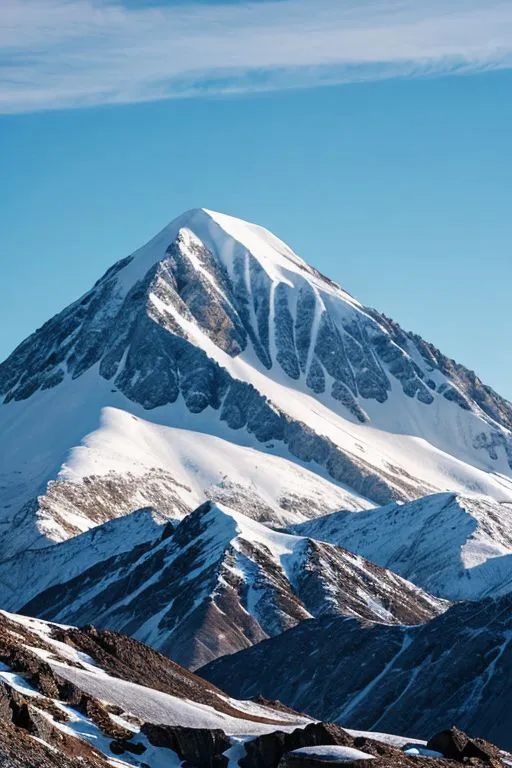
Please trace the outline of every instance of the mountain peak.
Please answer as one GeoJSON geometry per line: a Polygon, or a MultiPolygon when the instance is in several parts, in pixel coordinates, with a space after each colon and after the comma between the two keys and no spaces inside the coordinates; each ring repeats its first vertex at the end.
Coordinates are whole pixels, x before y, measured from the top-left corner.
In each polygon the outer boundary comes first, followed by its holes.
{"type": "Polygon", "coordinates": [[[236,252],[247,251],[272,280],[283,281],[290,284],[292,274],[306,276],[324,290],[341,290],[338,286],[323,276],[296,254],[281,240],[268,230],[263,227],[233,216],[204,208],[194,208],[186,211],[174,219],[144,246],[132,254],[133,264],[131,270],[127,264],[124,271],[125,277],[133,272],[133,276],[145,274],[155,262],[160,260],[169,244],[176,238],[180,230],[185,229],[192,233],[215,257],[218,262],[229,272],[233,264],[233,258],[236,252]]]}
{"type": "MultiPolygon", "coordinates": [[[[194,667],[227,652],[233,652],[285,630],[306,618],[324,614],[356,616],[388,623],[424,621],[446,609],[447,604],[421,591],[415,586],[349,552],[299,536],[278,532],[222,504],[207,502],[188,515],[173,530],[157,531],[152,542],[148,542],[144,531],[133,532],[127,517],[120,521],[120,538],[133,540],[133,549],[124,552],[108,534],[101,553],[85,551],[84,557],[90,559],[91,567],[79,567],[75,562],[77,548],[73,539],[43,550],[37,562],[44,575],[50,569],[53,579],[38,593],[39,578],[30,579],[29,585],[18,581],[10,595],[10,604],[26,613],[70,624],[78,616],[83,624],[93,621],[96,626],[124,631],[146,641],[179,662],[194,667]]],[[[11,563],[7,576],[14,570],[21,571],[23,555],[11,563]]]]}
{"type": "MultiPolygon", "coordinates": [[[[512,406],[468,371],[376,311],[363,306],[308,264],[266,229],[224,214],[200,208],[183,212],[146,245],[112,266],[86,294],[53,318],[20,345],[0,367],[0,425],[4,508],[1,517],[19,546],[33,545],[42,531],[56,538],[83,530],[87,522],[69,498],[75,496],[62,476],[70,456],[92,454],[79,448],[92,434],[106,436],[102,415],[111,407],[140,419],[136,426],[139,436],[130,441],[139,456],[140,434],[148,432],[144,418],[158,426],[217,436],[226,441],[292,462],[298,473],[296,500],[276,495],[259,473],[252,516],[269,519],[276,508],[298,510],[298,521],[311,516],[312,485],[303,465],[329,489],[326,512],[339,508],[339,492],[351,508],[407,500],[436,491],[471,492],[512,500],[512,406]],[[59,502],[75,529],[63,528],[39,499],[47,496],[48,482],[59,480],[59,502]],[[17,513],[31,529],[30,541],[14,523],[17,513]],[[64,425],[60,416],[63,402],[68,416],[64,425]]],[[[161,491],[168,446],[152,432],[144,467],[157,482],[138,505],[163,504],[161,491]]],[[[107,451],[100,437],[94,477],[118,471],[119,462],[109,438],[107,451]]],[[[191,460],[178,471],[196,507],[211,484],[208,479],[198,488],[191,460]]],[[[237,499],[232,487],[219,498],[244,511],[249,487],[246,480],[237,499]]],[[[110,496],[102,509],[90,512],[101,521],[109,518],[117,507],[110,496]]],[[[95,487],[106,500],[112,486],[95,478],[95,487]]],[[[133,481],[116,478],[131,496],[137,492],[133,481]]]]}

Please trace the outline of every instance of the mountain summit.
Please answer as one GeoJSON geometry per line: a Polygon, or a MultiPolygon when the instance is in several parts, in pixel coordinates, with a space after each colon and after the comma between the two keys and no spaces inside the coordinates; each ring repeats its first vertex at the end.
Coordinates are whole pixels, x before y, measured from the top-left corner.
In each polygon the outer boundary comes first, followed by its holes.
{"type": "Polygon", "coordinates": [[[0,367],[0,520],[3,532],[0,556],[61,540],[137,508],[152,507],[165,518],[179,518],[209,497],[273,525],[291,524],[341,508],[360,509],[442,491],[485,494],[500,500],[512,500],[512,405],[483,384],[475,374],[445,357],[434,347],[358,301],[301,259],[268,230],[222,214],[199,208],[177,218],[144,247],[112,266],[85,295],[46,323],[18,347],[0,367]]]}

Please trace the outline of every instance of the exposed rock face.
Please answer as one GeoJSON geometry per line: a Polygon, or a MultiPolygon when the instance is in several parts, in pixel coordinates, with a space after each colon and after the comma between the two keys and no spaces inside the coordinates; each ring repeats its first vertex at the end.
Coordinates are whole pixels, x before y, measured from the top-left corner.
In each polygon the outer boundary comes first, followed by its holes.
{"type": "MultiPolygon", "coordinates": [[[[353,736],[334,723],[315,723],[289,733],[279,732],[264,735],[246,743],[246,756],[239,760],[239,768],[324,768],[328,766],[353,766],[357,768],[398,768],[410,766],[417,768],[439,768],[440,764],[439,759],[421,755],[409,755],[396,746],[378,740],[367,736],[353,736]],[[329,751],[329,747],[341,747],[346,754],[354,754],[353,759],[335,759],[336,748],[329,751]],[[308,756],[298,754],[304,748],[312,754],[308,756]],[[357,753],[363,753],[367,759],[355,759],[357,753]],[[318,756],[314,757],[315,750],[309,750],[313,747],[317,747],[318,756]]],[[[481,743],[486,748],[472,758],[473,765],[489,766],[489,759],[495,768],[500,766],[500,752],[490,744],[481,743]]],[[[442,762],[443,768],[454,768],[467,760],[459,756],[454,759],[447,756],[442,762]]],[[[463,734],[467,742],[473,741],[463,734]]]]}
{"type": "Polygon", "coordinates": [[[179,519],[190,512],[190,507],[183,499],[183,492],[188,489],[172,477],[170,473],[154,468],[141,476],[127,472],[122,474],[111,472],[106,475],[92,476],[85,477],[82,482],[76,483],[57,480],[49,483],[45,494],[38,499],[38,512],[41,517],[55,521],[69,537],[75,536],[83,532],[83,528],[74,524],[76,510],[80,510],[80,516],[97,525],[140,509],[148,508],[154,510],[154,517],[161,522],[171,519],[179,519]]]}
{"type": "Polygon", "coordinates": [[[475,599],[507,593],[512,590],[512,508],[485,497],[465,497],[451,492],[424,497],[404,505],[394,504],[357,513],[342,511],[289,527],[290,531],[344,547],[398,573],[429,592],[450,600],[475,599]]]}
{"type": "Polygon", "coordinates": [[[80,768],[108,768],[109,764],[106,758],[97,754],[93,748],[68,736],[60,735],[59,740],[59,748],[42,744],[38,741],[23,727],[18,727],[1,717],[0,722],[0,765],[10,768],[80,768]]]}
{"type": "MultiPolygon", "coordinates": [[[[235,763],[241,768],[298,768],[294,750],[314,746],[322,753],[331,746],[363,751],[377,768],[436,768],[438,761],[422,756],[411,756],[392,745],[406,740],[380,735],[349,733],[336,724],[312,722],[282,706],[274,706],[269,702],[239,702],[137,641],[110,632],[64,627],[1,612],[0,623],[0,764],[13,768],[107,768],[116,757],[116,765],[148,768],[181,762],[190,768],[224,768],[235,763]],[[185,724],[191,717],[194,725],[185,724]]],[[[508,757],[497,748],[454,729],[434,736],[429,744],[443,751],[447,768],[469,762],[477,768],[501,768],[501,758],[508,757]]]]}
{"type": "MultiPolygon", "coordinates": [[[[70,763],[101,766],[114,755],[124,755],[131,766],[161,764],[162,749],[192,765],[225,768],[234,736],[260,735],[241,758],[241,768],[264,768],[320,759],[287,754],[289,748],[318,742],[357,748],[356,740],[334,725],[289,732],[309,720],[283,707],[236,701],[171,662],[166,654],[193,669],[224,655],[202,671],[240,696],[265,695],[322,718],[357,726],[428,735],[455,723],[509,746],[512,724],[503,712],[511,669],[512,529],[497,500],[512,501],[512,406],[471,373],[386,317],[363,306],[263,229],[202,209],[184,214],[133,256],[114,265],[89,292],[22,343],[0,367],[0,605],[65,622],[92,625],[82,630],[0,615],[0,717],[6,725],[3,745],[16,765],[20,746],[35,741],[34,765],[52,765],[46,744],[70,763]],[[308,537],[276,531],[336,509],[350,510],[307,525],[308,537]],[[447,608],[443,599],[481,598],[490,594],[501,598],[447,608]],[[119,630],[154,645],[161,653],[103,628],[119,630]],[[477,500],[453,493],[453,489],[481,494],[477,500]],[[391,565],[417,586],[384,569],[391,565]]],[[[453,728],[430,741],[455,759],[492,763],[499,756],[453,728]]],[[[410,765],[408,757],[375,746],[367,745],[376,765],[410,765]]]]}
{"type": "Polygon", "coordinates": [[[222,730],[218,729],[214,730],[164,726],[145,724],[142,728],[142,732],[154,746],[161,747],[174,751],[187,765],[208,768],[228,768],[228,759],[223,753],[230,748],[231,743],[222,730]]]}
{"type": "MultiPolygon", "coordinates": [[[[347,493],[380,504],[444,489],[454,476],[461,487],[497,495],[507,493],[494,475],[512,475],[512,407],[471,373],[380,314],[365,307],[311,267],[267,231],[213,212],[198,210],[181,215],[146,246],[113,266],[83,297],[43,325],[0,366],[0,434],[7,447],[0,446],[1,518],[5,531],[2,555],[64,538],[139,506],[151,506],[175,518],[209,497],[235,505],[235,496],[247,501],[247,489],[229,491],[229,472],[222,496],[197,487],[194,502],[187,505],[186,480],[194,477],[193,468],[178,478],[153,461],[160,451],[153,452],[135,477],[146,479],[142,500],[136,491],[128,462],[120,468],[116,451],[107,452],[102,442],[101,414],[112,407],[167,427],[200,430],[266,453],[274,452],[348,489],[347,493]],[[96,433],[94,471],[86,471],[83,460],[96,433]],[[61,420],[61,402],[65,403],[69,424],[61,420]],[[380,432],[393,438],[382,443],[380,432]]],[[[267,500],[262,486],[251,514],[271,518],[277,506],[267,500]]],[[[144,443],[140,432],[132,438],[135,447],[144,443]]]]}
{"type": "Polygon", "coordinates": [[[279,697],[283,702],[299,710],[306,710],[319,719],[340,721],[345,727],[363,728],[391,733],[404,733],[426,740],[436,731],[456,722],[467,731],[509,749],[512,745],[512,729],[507,682],[512,671],[511,620],[512,612],[512,594],[499,598],[455,605],[444,614],[425,625],[411,628],[362,623],[352,619],[326,617],[306,622],[278,636],[232,656],[217,660],[199,671],[209,680],[223,687],[232,695],[246,697],[260,694],[270,699],[279,697]]]}
{"type": "MultiPolygon", "coordinates": [[[[90,623],[130,634],[152,645],[185,666],[195,668],[219,656],[242,649],[294,626],[305,619],[326,614],[358,616],[362,618],[411,624],[424,621],[446,609],[447,604],[432,597],[395,575],[341,549],[304,538],[278,533],[229,509],[207,502],[183,520],[173,532],[121,554],[108,558],[63,583],[55,583],[21,608],[24,613],[69,624],[90,623]]],[[[66,542],[55,547],[68,549],[70,544],[66,542]]]]}
{"type": "Polygon", "coordinates": [[[441,753],[446,757],[460,762],[464,762],[475,759],[485,762],[491,762],[496,755],[496,750],[481,740],[472,739],[456,727],[452,727],[451,729],[440,732],[431,737],[427,744],[428,748],[441,753]]]}
{"type": "Polygon", "coordinates": [[[332,724],[314,723],[303,729],[296,729],[291,733],[279,732],[279,731],[261,736],[254,740],[250,741],[246,744],[246,756],[239,761],[240,768],[265,768],[278,765],[282,757],[293,750],[300,747],[318,745],[338,745],[351,746],[354,739],[339,726],[332,724]]]}
{"type": "MultiPolygon", "coordinates": [[[[476,404],[491,420],[512,428],[511,405],[479,381],[474,373],[451,361],[419,337],[404,332],[396,323],[373,310],[354,312],[340,323],[328,303],[321,303],[317,288],[323,289],[330,298],[358,307],[341,289],[292,254],[288,265],[302,270],[303,280],[292,288],[284,282],[275,282],[258,259],[239,242],[229,266],[188,228],[178,220],[169,227],[170,244],[154,264],[147,261],[147,273],[141,263],[137,281],[127,291],[124,281],[128,274],[137,275],[137,255],[116,263],[84,297],[47,323],[17,349],[0,369],[0,389],[6,401],[27,399],[37,390],[57,386],[69,372],[75,379],[99,362],[102,375],[147,409],[175,401],[180,390],[192,412],[213,404],[214,408],[228,381],[204,360],[193,379],[183,365],[186,358],[202,359],[182,342],[188,339],[184,322],[195,322],[216,346],[232,357],[242,354],[250,342],[262,365],[269,370],[274,363],[270,340],[275,332],[275,360],[293,381],[313,366],[319,373],[311,376],[319,393],[328,373],[334,395],[341,392],[349,410],[352,404],[360,420],[367,418],[358,405],[357,396],[384,402],[391,388],[390,375],[399,381],[405,394],[431,405],[437,392],[468,411],[476,404]],[[147,337],[163,355],[159,367],[148,366],[136,343],[147,337]],[[434,370],[448,379],[442,386],[426,376],[434,370]],[[123,368],[120,363],[128,346],[128,356],[123,368]],[[161,335],[162,328],[172,333],[161,335]]],[[[184,222],[199,230],[206,224],[220,229],[219,219],[197,210],[182,217],[184,222]]],[[[164,231],[159,240],[165,242],[164,231]]]]}

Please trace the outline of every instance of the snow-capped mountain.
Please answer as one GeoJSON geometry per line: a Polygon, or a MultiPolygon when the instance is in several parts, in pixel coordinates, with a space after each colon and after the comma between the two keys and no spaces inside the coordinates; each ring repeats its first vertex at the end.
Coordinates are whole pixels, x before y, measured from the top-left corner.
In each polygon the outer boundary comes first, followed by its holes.
{"type": "Polygon", "coordinates": [[[357,513],[341,511],[291,527],[291,531],[344,547],[367,558],[381,566],[392,570],[426,590],[443,598],[456,601],[501,595],[512,590],[512,506],[501,504],[490,498],[480,497],[468,497],[445,493],[427,496],[406,504],[394,504],[357,513]]]}
{"type": "Polygon", "coordinates": [[[86,294],[34,333],[0,366],[0,453],[1,557],[63,539],[139,507],[152,506],[168,517],[180,517],[207,498],[219,499],[257,518],[280,524],[293,521],[287,513],[293,506],[296,522],[339,508],[357,509],[445,490],[486,494],[497,499],[512,499],[512,406],[478,380],[475,375],[375,311],[365,307],[309,265],[264,228],[200,208],[181,215],[135,254],[116,263],[86,294]]]}
{"type": "MultiPolygon", "coordinates": [[[[311,515],[324,513],[340,507],[365,508],[371,506],[367,500],[330,482],[299,463],[246,446],[240,446],[208,433],[157,425],[125,409],[98,406],[96,413],[101,419],[100,428],[87,436],[79,447],[73,449],[54,480],[44,486],[44,493],[35,500],[29,501],[13,519],[12,528],[0,544],[0,553],[6,554],[47,545],[49,540],[64,540],[105,521],[141,508],[151,507],[164,519],[180,519],[208,498],[228,503],[254,518],[281,525],[305,519],[311,515]]],[[[37,466],[36,457],[15,480],[22,495],[27,493],[26,479],[37,466]]],[[[72,429],[85,413],[72,411],[70,423],[72,429]]],[[[52,434],[48,422],[44,427],[45,434],[52,434]]],[[[93,392],[97,382],[91,381],[89,393],[93,392]]],[[[51,450],[59,441],[58,429],[51,450]]],[[[63,445],[68,439],[66,430],[62,435],[63,445]]],[[[9,520],[11,505],[6,505],[9,520]]],[[[126,407],[136,410],[129,402],[126,407]]]]}
{"type": "Polygon", "coordinates": [[[512,673],[512,597],[511,593],[499,598],[458,604],[428,623],[414,627],[365,623],[349,618],[327,617],[311,620],[239,653],[219,659],[198,671],[208,680],[239,697],[261,695],[272,698],[278,695],[283,702],[300,710],[306,706],[313,716],[342,723],[344,727],[356,727],[370,730],[409,734],[422,738],[455,724],[473,734],[493,741],[506,749],[512,748],[512,705],[509,681],[512,673]]]}
{"type": "MultiPolygon", "coordinates": [[[[301,537],[280,533],[222,505],[207,502],[184,519],[172,533],[166,526],[152,542],[141,541],[132,551],[114,553],[86,568],[87,550],[93,531],[38,552],[38,569],[30,571],[31,579],[14,586],[15,575],[11,577],[10,605],[27,614],[66,623],[88,624],[123,632],[151,645],[185,666],[195,668],[225,653],[231,653],[280,633],[306,619],[327,614],[355,616],[369,620],[410,624],[425,621],[445,610],[448,604],[432,597],[396,575],[342,549],[301,537]],[[52,573],[51,582],[45,575],[39,583],[38,571],[44,570],[52,573]]],[[[127,536],[133,527],[129,516],[115,522],[117,537],[126,538],[121,531],[126,522],[127,536]]],[[[21,570],[9,560],[13,574],[21,570]]]]}

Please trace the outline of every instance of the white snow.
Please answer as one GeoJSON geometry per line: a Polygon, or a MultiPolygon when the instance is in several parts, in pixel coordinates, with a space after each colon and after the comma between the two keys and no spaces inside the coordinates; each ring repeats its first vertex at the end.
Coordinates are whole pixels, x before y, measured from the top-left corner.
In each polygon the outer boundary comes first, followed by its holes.
{"type": "Polygon", "coordinates": [[[408,748],[404,749],[404,753],[409,756],[418,757],[444,758],[443,754],[436,751],[425,748],[421,746],[413,746],[408,748]]]}
{"type": "Polygon", "coordinates": [[[114,556],[131,550],[135,547],[148,541],[155,541],[162,532],[163,526],[158,515],[147,509],[137,511],[120,519],[114,519],[61,543],[58,547],[50,546],[35,550],[27,550],[14,557],[0,563],[0,582],[2,587],[3,607],[9,610],[15,610],[29,602],[33,597],[54,584],[68,581],[97,563],[102,562],[114,556]]]}
{"type": "MultiPolygon", "coordinates": [[[[74,683],[82,690],[100,701],[116,705],[126,713],[151,723],[201,728],[222,728],[228,735],[236,736],[235,743],[242,744],[248,737],[270,732],[277,729],[288,731],[307,725],[312,720],[304,716],[284,713],[251,701],[239,701],[218,693],[219,708],[180,698],[111,676],[98,666],[90,657],[51,637],[52,623],[1,611],[9,620],[19,624],[39,636],[51,649],[25,646],[32,652],[44,659],[62,677],[74,683]],[[240,713],[240,717],[225,714],[221,709],[227,706],[240,713]],[[249,717],[265,719],[272,722],[264,723],[249,719],[249,717]]],[[[108,754],[110,740],[103,736],[91,720],[68,706],[56,701],[56,705],[66,713],[70,720],[64,724],[53,723],[58,727],[79,736],[108,754]]],[[[0,679],[19,692],[36,699],[42,695],[7,666],[0,663],[0,679]]],[[[113,719],[125,728],[138,733],[138,729],[122,716],[112,715],[113,719]]],[[[150,763],[152,768],[159,764],[150,763]]],[[[137,740],[145,738],[138,735],[137,740]]]]}
{"type": "MultiPolygon", "coordinates": [[[[310,496],[312,500],[318,495],[322,497],[326,506],[348,503],[352,509],[370,506],[368,502],[354,494],[349,494],[312,471],[289,460],[266,453],[253,446],[238,446],[224,438],[231,437],[230,430],[226,430],[221,438],[203,431],[157,425],[140,416],[136,419],[130,414],[120,409],[104,408],[101,428],[89,435],[81,446],[73,450],[59,475],[62,479],[77,482],[85,476],[104,473],[106,463],[109,470],[122,473],[129,467],[134,474],[141,474],[154,466],[168,471],[174,479],[186,487],[177,489],[184,502],[194,507],[205,499],[205,493],[226,482],[250,489],[275,511],[277,520],[286,519],[287,513],[278,505],[280,499],[294,493],[310,496]]],[[[187,419],[188,411],[183,416],[187,419]]]]}
{"type": "MultiPolygon", "coordinates": [[[[111,676],[98,666],[90,657],[74,648],[51,638],[53,623],[1,611],[9,620],[39,636],[49,648],[26,647],[49,663],[60,676],[74,683],[81,689],[101,701],[116,705],[123,710],[123,715],[111,715],[114,722],[134,733],[134,741],[143,743],[147,750],[140,756],[125,753],[120,757],[112,754],[110,750],[111,739],[105,736],[91,719],[58,700],[53,702],[66,716],[66,722],[57,721],[47,710],[38,707],[37,699],[43,696],[20,676],[4,664],[0,664],[0,680],[21,693],[32,698],[41,715],[64,733],[83,739],[106,755],[112,766],[119,768],[137,767],[144,763],[154,768],[178,768],[181,762],[174,752],[153,746],[128,717],[133,716],[147,722],[202,728],[222,728],[231,738],[232,746],[225,754],[229,762],[229,768],[234,768],[245,753],[245,743],[253,737],[276,730],[291,731],[298,727],[303,727],[312,721],[307,717],[279,711],[252,701],[239,701],[219,693],[219,707],[227,705],[241,713],[239,718],[225,714],[213,707],[180,698],[111,676]],[[275,721],[272,723],[261,723],[246,719],[245,715],[275,721]]],[[[372,759],[371,755],[352,748],[336,746],[315,746],[294,750],[291,754],[318,757],[326,761],[343,762],[358,759],[372,759]]],[[[347,729],[352,736],[363,736],[399,747],[408,747],[407,754],[435,755],[426,749],[424,741],[393,735],[347,729]]],[[[277,552],[283,547],[280,535],[270,531],[277,552]]]]}
{"type": "Polygon", "coordinates": [[[356,760],[373,760],[374,756],[354,748],[344,746],[330,745],[324,746],[314,746],[304,747],[294,750],[289,754],[294,756],[301,757],[317,758],[327,762],[350,762],[356,760]]]}
{"type": "Polygon", "coordinates": [[[427,496],[406,504],[394,504],[357,513],[344,512],[336,513],[293,527],[293,531],[348,548],[383,567],[388,568],[433,594],[452,600],[476,599],[509,591],[512,584],[512,509],[487,497],[470,497],[444,493],[427,496]]]}
{"type": "Polygon", "coordinates": [[[0,662],[0,679],[6,683],[12,688],[20,693],[30,697],[35,697],[39,695],[36,689],[32,686],[21,676],[12,671],[9,667],[2,662],[0,662]]]}
{"type": "MultiPolygon", "coordinates": [[[[285,510],[280,506],[281,499],[303,495],[306,504],[310,498],[313,510],[320,500],[326,511],[342,507],[352,509],[368,508],[371,504],[359,495],[334,483],[322,469],[296,460],[278,443],[273,446],[261,444],[244,430],[234,431],[218,420],[218,413],[209,410],[193,416],[180,399],[170,407],[146,411],[117,392],[112,392],[111,383],[99,377],[96,366],[76,380],[64,382],[58,387],[36,393],[26,401],[12,403],[0,409],[0,483],[2,487],[0,521],[7,527],[16,511],[39,493],[44,493],[48,481],[55,478],[76,483],[89,475],[107,476],[112,472],[122,476],[128,473],[138,477],[154,468],[164,470],[176,483],[172,490],[190,511],[221,487],[228,484],[258,498],[275,512],[277,524],[305,519],[303,515],[285,510]],[[66,420],[60,417],[62,402],[66,402],[66,420]]],[[[22,526],[10,531],[9,554],[42,544],[37,530],[27,530],[22,526]]],[[[69,537],[59,524],[43,515],[38,518],[38,527],[53,541],[69,537]]],[[[148,506],[148,501],[141,487],[138,498],[133,498],[133,508],[148,506]]],[[[74,521],[83,531],[95,524],[85,516],[74,521]]]]}
{"type": "MultiPolygon", "coordinates": [[[[274,716],[275,724],[266,724],[227,715],[209,706],[182,699],[107,675],[71,667],[56,661],[49,661],[61,676],[77,685],[83,690],[96,698],[118,706],[135,716],[147,722],[166,725],[178,725],[197,728],[220,728],[230,735],[256,735],[283,728],[292,730],[300,725],[310,722],[307,718],[298,716],[294,720],[274,716]]],[[[261,712],[262,717],[269,718],[268,708],[261,712]]],[[[258,709],[255,705],[254,715],[258,709]]]]}
{"type": "Polygon", "coordinates": [[[402,736],[378,732],[357,730],[344,728],[345,731],[355,738],[360,737],[372,739],[379,742],[400,748],[402,748],[408,744],[422,747],[426,745],[426,741],[406,737],[402,736]]]}

